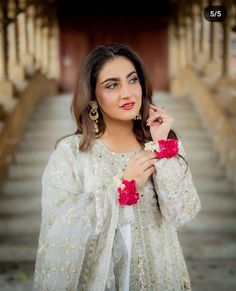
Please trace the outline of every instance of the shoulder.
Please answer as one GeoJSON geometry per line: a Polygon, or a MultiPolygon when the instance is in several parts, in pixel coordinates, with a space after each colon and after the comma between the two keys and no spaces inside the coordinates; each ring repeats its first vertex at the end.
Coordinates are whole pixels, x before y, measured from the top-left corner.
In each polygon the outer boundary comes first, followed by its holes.
{"type": "Polygon", "coordinates": [[[58,143],[56,147],[56,151],[73,151],[74,153],[79,150],[79,147],[82,136],[81,134],[77,134],[75,135],[67,136],[60,140],[58,143]]]}
{"type": "Polygon", "coordinates": [[[68,136],[59,141],[59,143],[58,143],[55,151],[61,155],[65,155],[70,158],[76,160],[84,161],[88,159],[88,155],[89,151],[88,152],[84,152],[80,151],[79,146],[80,148],[80,143],[82,139],[82,134],[77,134],[69,136],[68,136]]]}

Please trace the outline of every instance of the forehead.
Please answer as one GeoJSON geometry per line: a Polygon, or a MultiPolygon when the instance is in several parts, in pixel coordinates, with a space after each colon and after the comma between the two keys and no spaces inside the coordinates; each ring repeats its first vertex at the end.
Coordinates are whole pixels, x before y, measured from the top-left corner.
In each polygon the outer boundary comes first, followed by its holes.
{"type": "Polygon", "coordinates": [[[119,56],[107,61],[102,68],[98,76],[99,79],[103,79],[111,77],[122,77],[124,74],[125,76],[132,71],[135,71],[135,68],[133,64],[129,59],[122,56],[119,56]]]}

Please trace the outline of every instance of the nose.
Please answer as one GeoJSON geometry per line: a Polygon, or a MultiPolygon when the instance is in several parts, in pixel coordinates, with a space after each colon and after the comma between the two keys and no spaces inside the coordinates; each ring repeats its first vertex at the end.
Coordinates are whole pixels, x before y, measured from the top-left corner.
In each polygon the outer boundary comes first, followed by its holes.
{"type": "Polygon", "coordinates": [[[120,94],[121,98],[126,98],[131,97],[131,92],[128,84],[122,84],[120,91],[120,94]]]}

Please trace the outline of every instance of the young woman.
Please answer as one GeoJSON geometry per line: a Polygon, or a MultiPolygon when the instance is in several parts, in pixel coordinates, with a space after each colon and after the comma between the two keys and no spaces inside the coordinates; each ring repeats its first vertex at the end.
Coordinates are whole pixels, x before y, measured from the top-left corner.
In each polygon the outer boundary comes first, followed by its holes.
{"type": "Polygon", "coordinates": [[[77,124],[77,132],[62,139],[51,156],[42,178],[42,220],[34,280],[34,290],[47,290],[54,291],[67,290],[102,291],[106,290],[135,291],[143,290],[168,291],[191,290],[189,276],[177,235],[177,228],[182,226],[194,218],[201,208],[200,200],[196,191],[186,159],[186,154],[181,142],[171,128],[174,120],[165,110],[152,102],[152,89],[146,72],[137,54],[125,45],[114,43],[97,47],[86,56],[80,68],[76,90],[72,102],[71,109],[77,124]]]}

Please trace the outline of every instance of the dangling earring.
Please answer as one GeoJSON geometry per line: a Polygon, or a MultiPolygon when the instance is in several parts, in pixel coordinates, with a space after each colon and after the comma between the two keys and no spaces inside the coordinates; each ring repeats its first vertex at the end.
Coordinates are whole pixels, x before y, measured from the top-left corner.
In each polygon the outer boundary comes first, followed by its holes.
{"type": "Polygon", "coordinates": [[[134,119],[135,120],[141,120],[142,118],[140,112],[139,112],[134,119]]]}
{"type": "Polygon", "coordinates": [[[98,133],[99,129],[98,131],[98,124],[97,126],[98,122],[99,114],[97,108],[98,110],[98,106],[96,101],[91,101],[90,104],[92,108],[91,109],[89,113],[89,115],[90,119],[94,121],[93,123],[94,123],[95,132],[98,133]]]}

